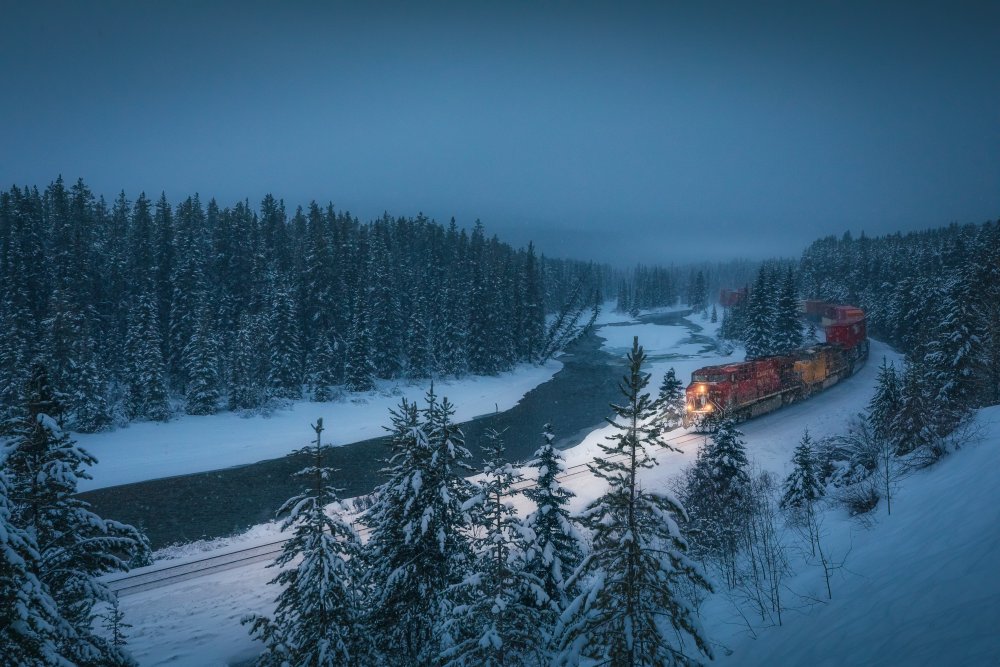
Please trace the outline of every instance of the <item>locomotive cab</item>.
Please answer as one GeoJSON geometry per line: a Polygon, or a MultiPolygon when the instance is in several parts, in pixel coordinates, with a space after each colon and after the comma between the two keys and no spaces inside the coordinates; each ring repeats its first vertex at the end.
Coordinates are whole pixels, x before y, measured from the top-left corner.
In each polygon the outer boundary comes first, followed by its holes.
{"type": "Polygon", "coordinates": [[[719,413],[728,395],[727,389],[732,378],[731,373],[724,372],[722,368],[716,367],[708,367],[697,371],[693,374],[691,383],[686,390],[686,408],[684,422],[685,427],[701,424],[708,418],[719,413]]]}

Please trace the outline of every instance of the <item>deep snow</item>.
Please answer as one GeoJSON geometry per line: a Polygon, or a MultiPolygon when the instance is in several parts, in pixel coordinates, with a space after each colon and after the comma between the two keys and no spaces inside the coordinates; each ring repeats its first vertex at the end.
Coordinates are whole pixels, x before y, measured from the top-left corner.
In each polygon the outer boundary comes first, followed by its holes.
{"type": "MultiPolygon", "coordinates": [[[[799,606],[785,616],[785,626],[761,631],[753,640],[720,596],[705,604],[703,621],[716,646],[719,662],[733,665],[899,665],[899,667],[925,664],[999,665],[996,628],[1000,627],[1000,578],[992,560],[1000,551],[997,470],[1000,469],[1000,407],[980,412],[981,443],[967,446],[937,466],[902,481],[891,517],[879,507],[869,528],[831,508],[825,515],[825,542],[835,557],[847,554],[846,567],[835,573],[833,602],[799,606]]],[[[264,584],[275,574],[264,562],[123,598],[122,606],[132,627],[130,649],[142,665],[228,665],[251,659],[258,651],[238,619],[249,613],[271,613],[276,590],[264,584]]],[[[859,374],[808,400],[742,425],[754,464],[784,476],[790,466],[791,453],[807,426],[815,438],[844,431],[850,419],[868,404],[882,355],[897,362],[898,356],[882,344],[872,340],[872,357],[859,374]]],[[[673,332],[644,329],[655,325],[604,326],[598,333],[616,348],[631,327],[641,326],[640,341],[651,356],[680,353],[687,336],[680,327],[659,327],[673,332]]],[[[680,452],[656,452],[660,466],[643,472],[643,484],[665,486],[694,457],[697,442],[680,452]]],[[[256,527],[244,535],[161,554],[189,558],[200,550],[227,549],[275,539],[274,523],[256,527]]],[[[662,361],[648,367],[652,374],[651,390],[671,365],[683,381],[699,366],[722,362],[721,356],[708,356],[662,361]]],[[[575,509],[600,494],[602,487],[589,473],[572,478],[566,483],[577,495],[575,509]]],[[[610,427],[595,430],[580,445],[565,452],[568,466],[591,459],[597,442],[609,434],[610,427]]],[[[815,593],[821,583],[819,568],[806,568],[789,580],[789,587],[802,596],[815,593]]],[[[710,336],[717,326],[693,317],[710,336]]]]}

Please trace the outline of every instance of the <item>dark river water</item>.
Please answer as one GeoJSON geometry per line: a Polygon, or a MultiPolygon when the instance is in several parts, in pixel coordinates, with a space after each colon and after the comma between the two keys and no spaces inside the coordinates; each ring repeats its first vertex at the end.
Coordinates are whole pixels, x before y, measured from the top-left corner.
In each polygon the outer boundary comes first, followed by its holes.
{"type": "MultiPolygon", "coordinates": [[[[133,524],[145,531],[154,549],[175,543],[230,535],[272,519],[285,500],[300,491],[301,483],[291,475],[309,464],[302,455],[290,455],[282,458],[202,473],[159,479],[80,493],[100,516],[133,524]]],[[[542,425],[551,423],[557,446],[563,449],[577,444],[611,414],[608,404],[619,399],[618,383],[625,372],[625,358],[601,350],[602,341],[592,331],[571,345],[560,359],[564,366],[553,378],[527,393],[515,407],[500,413],[475,418],[462,424],[467,446],[474,456],[473,466],[480,466],[480,443],[487,428],[502,430],[510,459],[518,461],[528,459],[541,443],[542,425]]],[[[335,483],[344,489],[343,498],[367,494],[384,479],[378,472],[388,451],[384,437],[332,448],[330,465],[340,469],[335,483]]],[[[686,313],[671,313],[642,317],[643,323],[678,324],[688,327],[693,340],[711,346],[713,341],[698,334],[700,327],[681,318],[686,313]]],[[[462,396],[448,396],[452,403],[461,405],[462,396]]]]}

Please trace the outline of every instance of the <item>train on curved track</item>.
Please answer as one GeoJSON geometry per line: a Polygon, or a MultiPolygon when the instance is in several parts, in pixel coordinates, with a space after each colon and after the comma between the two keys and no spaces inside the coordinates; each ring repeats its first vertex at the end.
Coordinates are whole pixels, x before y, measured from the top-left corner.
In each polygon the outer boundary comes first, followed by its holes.
{"type": "Polygon", "coordinates": [[[869,347],[865,312],[858,307],[816,301],[804,301],[803,311],[806,318],[823,325],[826,341],[782,355],[771,356],[735,363],[706,367],[696,370],[686,390],[686,410],[684,425],[708,430],[719,418],[730,418],[741,421],[765,414],[792,402],[810,397],[856,372],[867,360],[869,347]]]}

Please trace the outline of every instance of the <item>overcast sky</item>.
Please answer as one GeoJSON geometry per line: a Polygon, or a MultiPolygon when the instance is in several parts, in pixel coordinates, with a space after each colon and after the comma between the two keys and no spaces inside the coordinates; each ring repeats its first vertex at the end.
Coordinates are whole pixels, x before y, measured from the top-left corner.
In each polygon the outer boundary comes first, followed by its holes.
{"type": "Polygon", "coordinates": [[[533,239],[546,254],[613,261],[683,262],[689,259],[796,255],[815,237],[849,230],[873,234],[1000,218],[1000,3],[832,3],[796,2],[589,3],[585,2],[326,3],[88,2],[3,2],[0,26],[0,185],[48,183],[61,173],[69,181],[81,176],[100,195],[166,192],[173,201],[195,192],[227,204],[272,192],[292,208],[315,198],[368,219],[383,213],[430,216],[468,226],[477,218],[503,238],[519,245],[533,239]]]}

